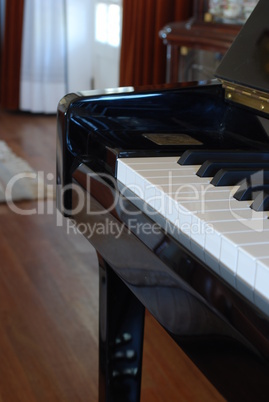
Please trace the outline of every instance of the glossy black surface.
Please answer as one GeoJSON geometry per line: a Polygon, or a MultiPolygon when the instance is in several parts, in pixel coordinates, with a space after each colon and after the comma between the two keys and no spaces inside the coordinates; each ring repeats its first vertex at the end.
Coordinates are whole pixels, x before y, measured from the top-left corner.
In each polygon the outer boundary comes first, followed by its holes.
{"type": "MultiPolygon", "coordinates": [[[[224,101],[222,88],[217,82],[211,84],[163,86],[157,88],[120,90],[107,94],[90,93],[69,95],[60,102],[58,112],[57,179],[57,203],[61,212],[89,228],[101,226],[108,228],[104,235],[85,231],[84,235],[93,245],[102,259],[100,266],[101,276],[107,284],[100,293],[100,323],[105,323],[106,330],[100,329],[100,385],[100,402],[112,400],[111,374],[116,366],[111,365],[113,351],[109,345],[120,335],[121,324],[131,329],[138,318],[140,323],[136,334],[137,376],[131,386],[125,376],[117,375],[118,386],[126,390],[124,400],[137,401],[140,388],[140,356],[142,348],[142,327],[143,311],[137,314],[118,312],[106,303],[108,295],[113,293],[106,275],[115,274],[122,281],[123,289],[128,288],[135,296],[157,319],[229,401],[267,401],[269,397],[267,382],[269,371],[268,363],[269,349],[268,335],[269,331],[268,317],[258,310],[200,261],[196,256],[185,249],[180,241],[164,230],[165,222],[153,222],[136,206],[120,194],[115,174],[117,159],[122,156],[167,155],[180,155],[187,149],[240,149],[260,152],[269,151],[269,126],[267,117],[262,113],[250,112],[239,106],[231,105],[224,101]],[[71,183],[75,184],[82,191],[84,202],[82,208],[76,209],[79,191],[72,190],[71,183]],[[167,135],[176,141],[180,135],[187,142],[180,145],[172,145],[166,142],[167,135]],[[157,133],[165,144],[161,145],[149,139],[152,133],[157,133]],[[141,225],[147,225],[147,232],[141,231],[141,225]],[[112,324],[115,318],[118,325],[112,324]]],[[[131,308],[133,301],[126,304],[131,308]]]]}
{"type": "Polygon", "coordinates": [[[99,290],[100,294],[99,317],[99,357],[100,367],[99,388],[99,400],[113,402],[139,402],[140,398],[142,359],[144,320],[144,307],[129,289],[124,284],[99,254],[99,269],[100,273],[99,290]]]}
{"type": "MultiPolygon", "coordinates": [[[[236,120],[237,132],[233,132],[234,128],[235,110],[223,102],[223,95],[222,88],[218,85],[199,86],[169,90],[142,92],[138,91],[131,94],[113,94],[109,96],[87,98],[78,100],[72,107],[69,119],[70,128],[67,138],[68,149],[74,156],[88,160],[108,162],[109,151],[113,152],[111,147],[119,156],[151,154],[166,154],[185,151],[186,144],[181,146],[169,145],[162,146],[150,141],[146,135],[151,133],[175,136],[182,133],[189,135],[194,139],[201,142],[200,147],[219,148],[232,148],[236,147],[247,148],[247,138],[251,145],[259,149],[261,144],[269,143],[268,132],[263,133],[260,120],[239,108],[236,112],[236,120]],[[247,118],[248,124],[244,124],[247,118]]],[[[197,144],[191,145],[187,144],[189,148],[198,148],[197,144]]],[[[110,167],[113,173],[114,166],[112,158],[112,164],[104,168],[110,167]]]]}
{"type": "MultiPolygon", "coordinates": [[[[156,318],[224,396],[229,401],[251,401],[255,400],[264,401],[268,400],[269,394],[267,383],[269,372],[268,358],[269,354],[269,325],[268,318],[230,287],[166,232],[124,197],[120,195],[117,188],[103,180],[101,175],[97,175],[83,164],[74,174],[74,182],[85,190],[85,202],[83,208],[72,216],[78,225],[87,222],[89,228],[84,233],[106,263],[141,302],[156,318]],[[106,233],[89,232],[96,224],[108,227],[106,233]],[[147,226],[146,232],[140,229],[147,226]]],[[[78,202],[78,195],[74,191],[73,196],[74,207],[78,202]]],[[[115,311],[110,317],[112,323],[117,315],[115,311]]],[[[103,313],[108,309],[102,308],[103,313]]],[[[132,318],[136,320],[135,313],[132,318]]],[[[131,314],[128,319],[132,320],[131,314]]]]}
{"type": "MultiPolygon", "coordinates": [[[[232,169],[237,170],[249,168],[253,169],[255,173],[256,172],[262,170],[264,169],[262,168],[269,168],[269,163],[263,162],[236,162],[238,161],[233,162],[221,161],[223,162],[211,160],[213,161],[209,160],[201,166],[201,167],[196,174],[200,177],[212,177],[221,169],[232,169]]],[[[269,157],[269,152],[268,155],[269,157]]]]}
{"type": "Polygon", "coordinates": [[[179,165],[201,165],[211,160],[216,161],[228,161],[232,163],[245,162],[258,162],[256,161],[267,163],[269,162],[269,152],[254,151],[244,150],[245,151],[240,150],[240,151],[232,149],[228,150],[219,149],[217,150],[196,150],[189,150],[185,151],[178,161],[179,165]]]}
{"type": "Polygon", "coordinates": [[[217,69],[215,76],[219,78],[245,86],[260,90],[267,93],[269,92],[269,52],[268,48],[269,42],[269,26],[268,22],[269,8],[269,4],[268,0],[260,0],[256,7],[233,43],[231,47],[224,57],[220,65],[217,69]]]}
{"type": "Polygon", "coordinates": [[[256,175],[250,179],[243,180],[238,189],[234,194],[234,198],[238,200],[249,200],[253,199],[253,193],[258,193],[256,192],[263,191],[268,192],[269,188],[269,177],[268,172],[262,172],[264,173],[260,175],[256,175]]]}
{"type": "Polygon", "coordinates": [[[228,151],[218,150],[188,150],[178,159],[178,164],[183,165],[201,165],[196,174],[200,177],[206,177],[211,178],[210,183],[217,187],[222,186],[232,186],[241,183],[239,190],[235,194],[235,199],[239,200],[246,199],[252,200],[251,208],[256,211],[269,211],[269,205],[267,199],[267,189],[266,184],[269,179],[269,152],[228,151]],[[259,187],[254,190],[253,184],[260,179],[259,187]]]}
{"type": "MultiPolygon", "coordinates": [[[[104,95],[95,91],[90,91],[86,94],[71,94],[62,99],[58,107],[57,183],[65,187],[72,182],[72,173],[80,163],[85,162],[98,172],[106,172],[114,176],[117,157],[135,156],[180,155],[187,149],[236,149],[269,150],[269,129],[268,120],[263,113],[252,113],[239,106],[231,105],[223,101],[223,91],[220,84],[214,82],[210,84],[169,84],[147,89],[119,89],[104,95]],[[153,133],[164,136],[168,134],[173,137],[184,134],[196,141],[194,145],[188,143],[180,145],[159,145],[148,139],[147,135],[153,133]],[[198,140],[202,145],[197,145],[198,140]]],[[[59,203],[61,196],[57,198],[59,209],[71,210],[71,194],[66,189],[62,207],[59,203]]]]}
{"type": "MultiPolygon", "coordinates": [[[[240,168],[236,169],[236,167],[234,168],[230,168],[232,169],[226,168],[220,169],[212,179],[212,180],[209,182],[215,186],[232,186],[237,184],[244,180],[249,179],[258,172],[259,172],[259,170],[251,168],[240,168]]],[[[264,169],[264,175],[268,175],[269,174],[269,170],[264,169]]]]}

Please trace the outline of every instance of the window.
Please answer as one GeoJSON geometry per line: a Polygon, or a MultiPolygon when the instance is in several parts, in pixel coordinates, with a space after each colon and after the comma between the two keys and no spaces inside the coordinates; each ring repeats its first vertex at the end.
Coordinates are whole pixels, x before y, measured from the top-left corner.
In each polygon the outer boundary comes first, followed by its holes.
{"type": "Polygon", "coordinates": [[[113,3],[109,4],[100,2],[96,4],[96,13],[95,40],[102,43],[107,44],[114,47],[119,47],[120,45],[121,18],[121,7],[117,4],[113,3]]]}

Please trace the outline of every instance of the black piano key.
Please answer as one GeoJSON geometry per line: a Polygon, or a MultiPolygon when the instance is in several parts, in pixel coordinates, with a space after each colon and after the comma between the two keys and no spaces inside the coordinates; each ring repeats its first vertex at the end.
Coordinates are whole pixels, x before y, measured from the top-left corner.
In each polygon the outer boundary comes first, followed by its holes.
{"type": "MultiPolygon", "coordinates": [[[[250,178],[260,172],[255,169],[249,169],[245,168],[247,169],[223,169],[219,170],[215,176],[213,178],[210,183],[215,186],[230,186],[240,184],[241,181],[247,178],[250,178]]],[[[268,170],[264,170],[263,173],[268,172],[268,170]]]]}
{"type": "Polygon", "coordinates": [[[269,191],[260,191],[256,196],[251,206],[252,209],[256,211],[269,211],[269,191]]]}
{"type": "Polygon", "coordinates": [[[249,200],[253,199],[252,194],[259,191],[266,190],[269,188],[269,174],[268,170],[261,170],[249,178],[244,179],[240,184],[240,185],[239,189],[235,192],[234,197],[235,199],[240,200],[249,200]]]}
{"type": "Polygon", "coordinates": [[[253,199],[253,198],[252,194],[261,191],[269,191],[269,178],[262,178],[261,182],[259,183],[252,183],[251,180],[244,180],[243,182],[235,193],[234,198],[240,201],[253,199]]]}
{"type": "Polygon", "coordinates": [[[196,174],[200,177],[212,177],[221,169],[223,169],[230,168],[239,170],[243,168],[254,169],[258,170],[265,169],[269,169],[269,162],[251,161],[242,162],[240,161],[226,161],[206,160],[208,161],[204,162],[197,172],[196,174]]]}
{"type": "Polygon", "coordinates": [[[238,200],[240,201],[251,200],[254,198],[253,195],[254,194],[261,191],[268,191],[269,193],[269,184],[265,184],[265,185],[252,186],[245,188],[242,186],[236,191],[233,197],[238,200]]]}
{"type": "Polygon", "coordinates": [[[222,160],[231,161],[231,160],[239,162],[240,161],[244,162],[257,161],[269,161],[269,152],[255,151],[250,152],[245,150],[204,150],[189,150],[185,151],[179,159],[178,162],[181,165],[200,165],[209,159],[217,161],[218,160],[222,160]]]}

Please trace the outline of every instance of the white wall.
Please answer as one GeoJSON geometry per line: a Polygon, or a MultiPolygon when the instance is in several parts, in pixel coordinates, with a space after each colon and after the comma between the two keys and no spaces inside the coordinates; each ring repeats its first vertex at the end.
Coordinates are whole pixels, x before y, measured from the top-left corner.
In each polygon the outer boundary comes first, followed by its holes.
{"type": "Polygon", "coordinates": [[[68,92],[91,89],[91,83],[93,75],[93,47],[94,25],[94,17],[93,6],[94,0],[66,0],[67,22],[67,63],[68,85],[68,92]]]}
{"type": "Polygon", "coordinates": [[[122,0],[94,0],[96,8],[101,3],[103,11],[107,11],[107,14],[101,13],[99,22],[96,18],[95,21],[95,27],[99,23],[98,29],[100,33],[99,41],[95,34],[94,39],[93,55],[94,53],[93,66],[94,88],[98,89],[118,87],[119,83],[119,75],[121,31],[122,13],[121,14],[122,0]],[[117,18],[119,10],[119,21],[117,18]]]}
{"type": "MultiPolygon", "coordinates": [[[[95,15],[96,6],[98,3],[121,5],[122,0],[66,0],[67,16],[67,58],[68,92],[80,91],[80,90],[109,88],[118,86],[119,82],[119,74],[120,46],[116,47],[108,44],[98,42],[95,37],[95,30],[96,26],[95,15]]],[[[106,24],[105,19],[102,24],[106,24]]]]}

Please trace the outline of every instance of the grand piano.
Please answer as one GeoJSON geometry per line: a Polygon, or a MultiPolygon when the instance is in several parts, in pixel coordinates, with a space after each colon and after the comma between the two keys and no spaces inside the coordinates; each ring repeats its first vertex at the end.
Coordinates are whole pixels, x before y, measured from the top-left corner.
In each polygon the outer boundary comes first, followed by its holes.
{"type": "Polygon", "coordinates": [[[152,314],[210,381],[228,401],[269,401],[269,393],[269,123],[269,0],[260,0],[216,71],[216,79],[210,82],[166,84],[154,87],[128,88],[67,94],[58,104],[57,181],[57,205],[62,214],[73,222],[97,251],[100,274],[99,327],[99,402],[136,402],[140,400],[144,319],[145,307],[152,314]]]}

